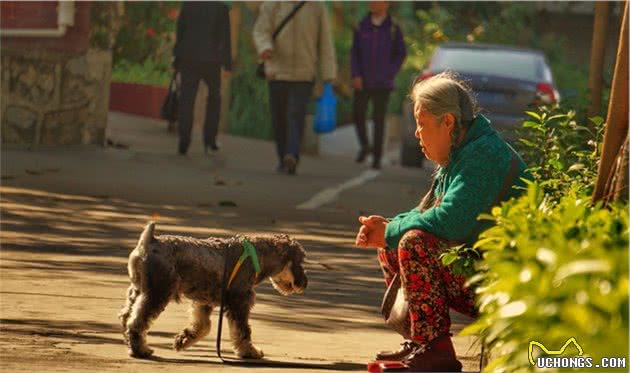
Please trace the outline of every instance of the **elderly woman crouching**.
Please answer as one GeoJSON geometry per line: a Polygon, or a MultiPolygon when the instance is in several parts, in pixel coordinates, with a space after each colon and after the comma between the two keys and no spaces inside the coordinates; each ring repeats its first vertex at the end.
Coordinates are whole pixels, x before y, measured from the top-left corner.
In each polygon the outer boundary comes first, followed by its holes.
{"type": "Polygon", "coordinates": [[[431,188],[419,205],[390,219],[379,216],[359,217],[361,224],[356,240],[357,246],[377,248],[379,261],[387,284],[391,282],[394,275],[399,274],[409,308],[411,340],[403,343],[399,351],[378,353],[377,360],[400,360],[412,371],[461,371],[462,365],[457,359],[449,333],[450,325],[449,308],[470,316],[476,315],[474,289],[465,286],[465,278],[452,273],[450,268],[442,265],[440,255],[457,243],[473,244],[479,233],[488,227],[490,223],[477,220],[479,215],[490,210],[493,206],[518,194],[524,178],[529,178],[524,161],[499,135],[491,126],[489,120],[476,112],[475,98],[469,88],[452,74],[448,72],[414,83],[410,95],[414,105],[414,115],[417,125],[415,134],[426,157],[438,165],[431,188]]]}

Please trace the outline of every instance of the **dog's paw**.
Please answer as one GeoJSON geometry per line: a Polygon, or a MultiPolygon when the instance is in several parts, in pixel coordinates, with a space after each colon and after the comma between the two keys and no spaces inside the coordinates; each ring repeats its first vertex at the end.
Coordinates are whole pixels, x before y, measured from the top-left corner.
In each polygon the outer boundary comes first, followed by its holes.
{"type": "Polygon", "coordinates": [[[188,347],[196,342],[196,335],[192,333],[189,329],[184,329],[182,332],[175,336],[175,341],[174,339],[173,347],[176,351],[180,351],[188,347]]]}
{"type": "Polygon", "coordinates": [[[239,348],[236,352],[237,354],[240,358],[259,359],[264,357],[264,355],[263,351],[257,348],[252,344],[239,348]]]}
{"type": "Polygon", "coordinates": [[[147,347],[143,347],[145,348],[139,348],[135,349],[131,348],[129,350],[129,356],[135,358],[143,359],[147,359],[152,356],[153,352],[153,350],[147,347]]]}

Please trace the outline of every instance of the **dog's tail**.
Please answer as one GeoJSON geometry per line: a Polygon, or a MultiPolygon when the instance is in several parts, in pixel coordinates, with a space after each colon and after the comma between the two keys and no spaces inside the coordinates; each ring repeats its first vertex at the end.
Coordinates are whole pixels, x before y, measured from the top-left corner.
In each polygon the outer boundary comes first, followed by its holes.
{"type": "Polygon", "coordinates": [[[154,241],[155,222],[151,221],[146,225],[146,226],[142,233],[140,237],[137,245],[136,248],[142,250],[149,244],[154,241]]]}

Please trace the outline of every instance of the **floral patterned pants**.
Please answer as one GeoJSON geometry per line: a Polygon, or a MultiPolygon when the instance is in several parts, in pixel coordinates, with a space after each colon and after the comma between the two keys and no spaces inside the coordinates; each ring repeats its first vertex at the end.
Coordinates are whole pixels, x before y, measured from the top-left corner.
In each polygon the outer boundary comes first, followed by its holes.
{"type": "Polygon", "coordinates": [[[439,336],[449,333],[451,322],[449,314],[449,307],[468,316],[474,317],[477,313],[474,299],[474,289],[464,286],[466,279],[462,276],[454,275],[449,268],[443,265],[439,255],[449,249],[447,242],[428,233],[418,230],[412,230],[405,233],[400,242],[397,250],[389,249],[379,249],[378,258],[388,286],[395,274],[399,274],[409,307],[411,326],[411,334],[413,341],[423,346],[427,346],[430,342],[439,336]]]}

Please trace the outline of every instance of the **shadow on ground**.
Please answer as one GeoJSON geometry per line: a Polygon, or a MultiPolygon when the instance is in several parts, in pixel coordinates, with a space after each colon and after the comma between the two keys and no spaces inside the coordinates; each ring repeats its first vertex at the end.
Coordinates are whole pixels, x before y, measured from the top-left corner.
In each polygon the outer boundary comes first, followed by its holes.
{"type": "MultiPolygon", "coordinates": [[[[1,269],[21,272],[32,269],[30,277],[44,279],[53,276],[68,280],[68,288],[88,281],[92,284],[120,287],[120,299],[89,295],[76,297],[117,301],[122,304],[124,291],[127,285],[126,257],[135,244],[142,229],[148,220],[158,221],[158,233],[183,234],[199,237],[217,236],[226,237],[238,233],[256,232],[273,233],[291,232],[307,248],[308,258],[325,264],[308,267],[309,287],[304,296],[281,297],[267,282],[258,288],[258,303],[270,303],[282,310],[275,314],[253,313],[253,319],[298,331],[323,331],[333,328],[346,328],[357,326],[346,316],[361,313],[376,316],[373,323],[360,325],[364,327],[384,329],[376,315],[384,288],[373,252],[353,249],[354,227],[341,223],[322,226],[316,219],[291,221],[276,217],[274,221],[243,219],[237,209],[205,209],[194,206],[151,205],[100,196],[74,196],[17,188],[1,188],[2,220],[0,224],[0,237],[2,241],[1,269]],[[84,278],[84,274],[110,275],[106,276],[84,278]]],[[[73,297],[60,289],[58,293],[48,296],[73,297]]],[[[28,294],[48,295],[29,290],[28,294]]],[[[3,294],[11,294],[11,290],[3,288],[3,294]]]]}

